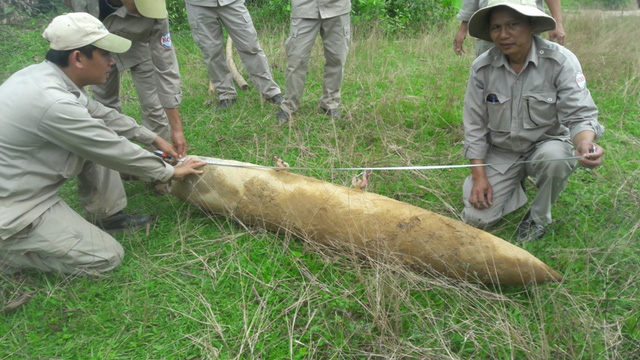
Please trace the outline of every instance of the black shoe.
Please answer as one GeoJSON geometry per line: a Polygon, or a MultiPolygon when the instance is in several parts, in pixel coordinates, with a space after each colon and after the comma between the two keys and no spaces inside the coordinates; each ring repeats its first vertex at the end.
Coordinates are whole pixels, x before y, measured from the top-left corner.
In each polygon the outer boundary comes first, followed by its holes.
{"type": "Polygon", "coordinates": [[[276,116],[277,119],[280,124],[283,124],[287,122],[291,119],[291,114],[288,113],[281,109],[280,109],[276,116]]]}
{"type": "Polygon", "coordinates": [[[218,105],[217,104],[217,109],[221,109],[220,110],[229,108],[230,107],[236,102],[236,99],[234,98],[232,99],[220,99],[218,105]]]}
{"type": "Polygon", "coordinates": [[[283,102],[283,98],[281,94],[277,94],[268,99],[267,97],[266,101],[273,104],[278,105],[279,105],[283,102]]]}
{"type": "Polygon", "coordinates": [[[321,111],[326,115],[331,118],[335,119],[339,119],[341,115],[340,110],[336,108],[332,109],[330,109],[320,108],[321,111]]]}
{"type": "Polygon", "coordinates": [[[531,217],[530,212],[528,212],[518,226],[517,233],[517,239],[522,242],[529,241],[536,241],[540,239],[545,235],[546,231],[546,227],[543,225],[535,223],[531,217]]]}
{"type": "Polygon", "coordinates": [[[94,221],[93,224],[105,231],[109,233],[115,233],[122,232],[127,230],[134,231],[151,224],[152,223],[152,219],[150,215],[143,214],[135,215],[129,215],[119,210],[118,212],[106,218],[94,221]]]}

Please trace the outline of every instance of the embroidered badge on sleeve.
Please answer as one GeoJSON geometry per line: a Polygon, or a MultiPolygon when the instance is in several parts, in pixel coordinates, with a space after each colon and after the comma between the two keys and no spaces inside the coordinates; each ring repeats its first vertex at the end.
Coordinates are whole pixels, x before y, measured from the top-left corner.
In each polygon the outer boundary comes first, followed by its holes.
{"type": "Polygon", "coordinates": [[[160,41],[162,46],[167,49],[171,49],[172,45],[171,37],[169,32],[167,32],[167,33],[162,36],[161,35],[160,41]]]}
{"type": "Polygon", "coordinates": [[[576,74],[576,82],[578,86],[581,90],[584,90],[586,87],[586,79],[582,72],[578,71],[576,74]]]}

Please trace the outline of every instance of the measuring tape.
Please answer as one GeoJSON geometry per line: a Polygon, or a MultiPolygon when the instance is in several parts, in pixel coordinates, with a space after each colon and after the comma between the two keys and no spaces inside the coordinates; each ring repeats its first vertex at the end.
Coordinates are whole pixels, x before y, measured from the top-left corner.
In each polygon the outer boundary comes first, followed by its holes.
{"type": "MultiPolygon", "coordinates": [[[[384,171],[428,170],[482,167],[486,166],[509,165],[523,164],[543,162],[577,160],[585,156],[571,156],[569,157],[534,160],[527,160],[512,162],[485,164],[443,165],[413,166],[377,167],[341,167],[325,169],[323,168],[301,167],[288,167],[268,166],[253,164],[240,164],[206,159],[198,157],[194,157],[210,165],[269,170],[267,169],[308,170],[312,170],[316,171],[320,170],[339,171],[363,171],[367,170],[384,171]]],[[[160,151],[154,151],[154,154],[168,161],[173,161],[173,157],[160,151]]],[[[179,162],[186,160],[186,158],[181,158],[179,162]]]]}

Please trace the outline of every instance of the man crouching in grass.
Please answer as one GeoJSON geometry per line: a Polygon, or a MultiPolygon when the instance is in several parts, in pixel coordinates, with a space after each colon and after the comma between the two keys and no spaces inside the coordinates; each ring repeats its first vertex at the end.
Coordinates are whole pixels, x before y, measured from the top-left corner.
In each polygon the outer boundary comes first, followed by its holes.
{"type": "Polygon", "coordinates": [[[135,120],[88,98],[82,89],[88,85],[106,83],[113,63],[109,52],[122,53],[129,49],[132,42],[108,32],[99,20],[86,13],[72,13],[56,17],[42,34],[51,43],[45,62],[27,67],[12,75],[0,88],[0,231],[0,272],[11,273],[25,268],[72,274],[94,274],[111,270],[120,264],[124,255],[123,247],[107,233],[144,227],[152,221],[149,215],[129,215],[122,212],[128,203],[119,172],[134,175],[146,181],[180,180],[189,174],[198,174],[205,163],[199,160],[187,160],[174,168],[133,142],[151,145],[175,157],[177,153],[172,145],[161,137],[137,124],[135,120]],[[77,176],[81,203],[87,215],[86,220],[70,208],[56,193],[67,180],[77,176]]]}

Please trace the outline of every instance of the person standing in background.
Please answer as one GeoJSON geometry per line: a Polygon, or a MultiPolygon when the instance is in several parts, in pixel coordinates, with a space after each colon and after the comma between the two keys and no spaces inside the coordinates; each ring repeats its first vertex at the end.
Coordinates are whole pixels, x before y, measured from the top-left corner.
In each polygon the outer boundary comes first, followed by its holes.
{"type": "MultiPolygon", "coordinates": [[[[121,111],[120,86],[120,74],[129,69],[139,99],[142,125],[166,139],[172,141],[180,157],[184,157],[187,152],[187,144],[184,136],[179,108],[182,97],[178,62],[171,39],[165,0],[65,0],[74,12],[92,8],[91,13],[99,9],[97,17],[102,21],[109,31],[132,41],[132,46],[126,53],[114,54],[115,66],[106,84],[91,86],[94,99],[107,106],[121,111]]],[[[147,150],[155,150],[151,145],[147,150]]]]}
{"type": "Polygon", "coordinates": [[[186,0],[186,10],[194,41],[198,44],[201,49],[210,81],[217,91],[219,99],[217,109],[225,109],[236,103],[237,93],[233,83],[232,74],[227,64],[224,53],[223,24],[232,41],[250,77],[251,81],[266,101],[278,105],[283,101],[280,88],[273,79],[267,58],[258,41],[257,34],[249,12],[245,5],[243,0],[186,0]]]}
{"type": "Polygon", "coordinates": [[[276,117],[279,123],[284,123],[290,120],[293,113],[298,110],[305,87],[307,69],[312,49],[319,33],[322,39],[325,61],[323,84],[323,94],[319,101],[320,110],[331,118],[340,118],[341,87],[344,75],[344,69],[350,45],[350,22],[351,0],[291,0],[291,15],[290,34],[286,42],[287,67],[286,72],[286,89],[285,98],[276,117]]]}

